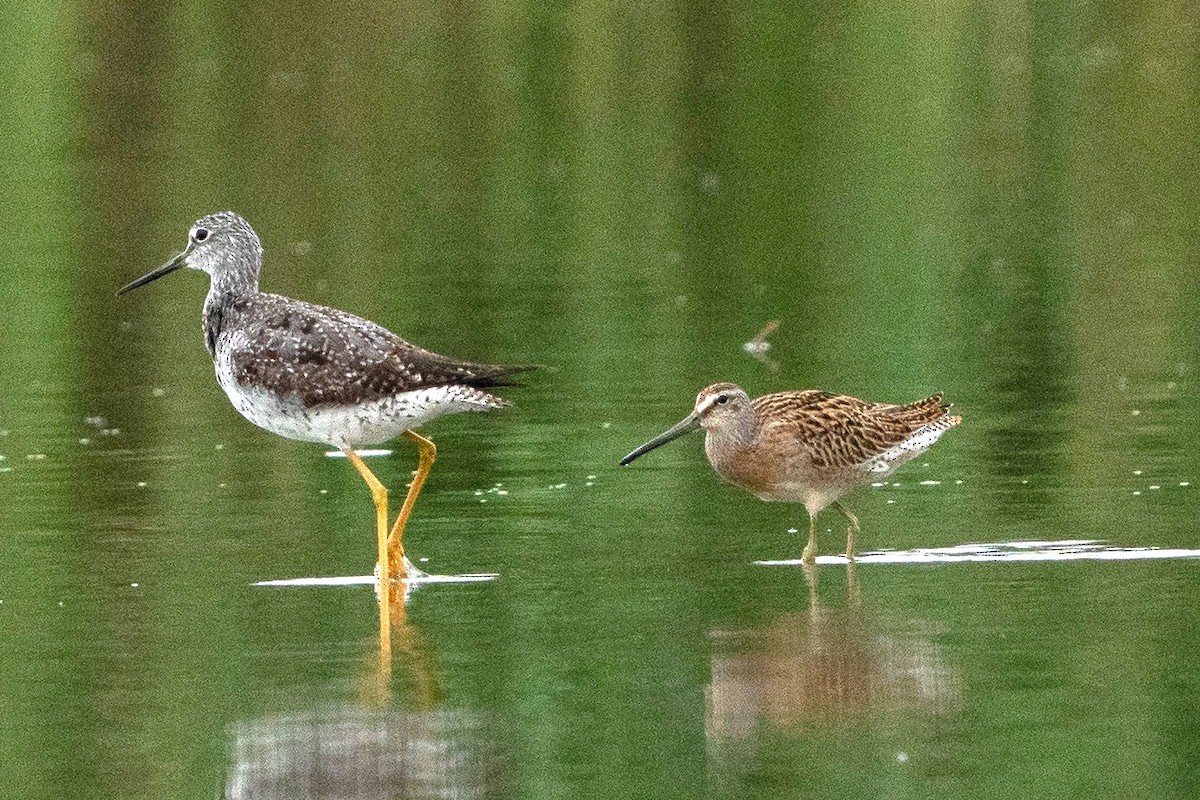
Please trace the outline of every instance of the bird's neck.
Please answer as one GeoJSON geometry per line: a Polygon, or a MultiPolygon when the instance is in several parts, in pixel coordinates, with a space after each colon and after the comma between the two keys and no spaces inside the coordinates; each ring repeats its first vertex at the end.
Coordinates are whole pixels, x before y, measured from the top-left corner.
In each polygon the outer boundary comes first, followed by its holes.
{"type": "Polygon", "coordinates": [[[215,297],[226,296],[241,297],[258,292],[259,278],[259,264],[252,261],[245,261],[225,268],[211,276],[210,290],[208,296],[210,300],[215,297]]]}
{"type": "Polygon", "coordinates": [[[730,451],[743,448],[752,444],[754,437],[754,420],[747,416],[731,424],[724,424],[716,428],[708,429],[706,433],[706,448],[725,451],[730,451]]]}
{"type": "Polygon", "coordinates": [[[215,359],[218,339],[224,327],[238,307],[238,300],[252,294],[256,288],[248,292],[243,290],[235,289],[231,290],[218,288],[218,283],[214,280],[204,304],[203,317],[206,348],[215,359]]]}

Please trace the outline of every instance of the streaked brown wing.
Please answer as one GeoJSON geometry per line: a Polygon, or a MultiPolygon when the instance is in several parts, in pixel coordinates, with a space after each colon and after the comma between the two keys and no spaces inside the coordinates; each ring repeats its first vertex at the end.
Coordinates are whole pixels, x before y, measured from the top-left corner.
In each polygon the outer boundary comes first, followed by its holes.
{"type": "Polygon", "coordinates": [[[817,467],[842,468],[859,465],[901,443],[921,427],[944,416],[946,412],[941,403],[941,394],[906,405],[869,403],[854,397],[814,390],[768,394],[753,400],[753,405],[762,423],[778,431],[777,435],[793,435],[799,438],[817,467]]]}

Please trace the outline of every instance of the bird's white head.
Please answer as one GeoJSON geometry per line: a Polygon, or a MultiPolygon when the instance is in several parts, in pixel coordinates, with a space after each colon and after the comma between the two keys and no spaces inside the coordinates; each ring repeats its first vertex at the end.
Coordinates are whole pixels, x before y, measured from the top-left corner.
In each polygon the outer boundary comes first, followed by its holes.
{"type": "Polygon", "coordinates": [[[262,261],[262,248],[258,236],[246,220],[232,211],[221,211],[202,217],[193,224],[189,231],[188,241],[183,251],[159,268],[121,288],[118,295],[144,285],[180,268],[187,267],[209,273],[214,291],[238,294],[257,291],[262,261]]]}

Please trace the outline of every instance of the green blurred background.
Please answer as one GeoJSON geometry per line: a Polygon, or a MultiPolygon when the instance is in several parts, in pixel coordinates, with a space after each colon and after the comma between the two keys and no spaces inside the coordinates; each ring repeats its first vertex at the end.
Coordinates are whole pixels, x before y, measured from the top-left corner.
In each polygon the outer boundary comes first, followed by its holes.
{"type": "MultiPolygon", "coordinates": [[[[694,436],[621,470],[617,458],[683,416],[704,384],[733,379],[755,393],[812,386],[897,403],[943,389],[966,421],[886,487],[851,496],[867,549],[1095,538],[1119,547],[1196,547],[1198,286],[1196,276],[1200,9],[1188,3],[620,4],[48,4],[5,5],[0,26],[0,220],[0,796],[41,797],[1187,797],[1200,785],[1198,562],[1188,560],[820,567],[814,588],[799,570],[752,563],[799,555],[802,508],[763,504],[718,482],[694,436]],[[354,471],[312,446],[277,439],[240,419],[216,385],[199,326],[204,276],[181,273],[118,301],[113,291],[177,253],[194,218],[225,207],[247,216],[266,245],[265,289],[354,311],[430,349],[465,358],[542,365],[506,412],[445,419],[428,428],[441,453],[405,538],[433,573],[498,572],[493,583],[424,587],[411,598],[389,665],[382,667],[369,588],[262,589],[255,580],[369,573],[374,556],[370,499],[354,471]],[[773,318],[772,370],[740,347],[773,318]]],[[[374,468],[391,486],[403,485],[416,456],[403,442],[374,468]]],[[[837,553],[842,531],[823,517],[822,550],[837,553]]]]}

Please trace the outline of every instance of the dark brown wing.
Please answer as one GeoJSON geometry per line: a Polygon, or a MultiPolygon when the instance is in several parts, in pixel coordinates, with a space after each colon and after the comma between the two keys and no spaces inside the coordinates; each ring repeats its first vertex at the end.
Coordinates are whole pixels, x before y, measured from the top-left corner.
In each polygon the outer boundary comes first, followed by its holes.
{"type": "Polygon", "coordinates": [[[905,405],[871,403],[849,396],[813,390],[767,394],[752,401],[761,425],[768,426],[784,425],[794,430],[817,467],[839,469],[862,464],[903,442],[919,429],[946,416],[947,412],[939,394],[905,405]]]}
{"type": "Polygon", "coordinates": [[[483,388],[513,384],[509,376],[531,368],[476,363],[453,359],[419,348],[369,320],[335,309],[262,293],[228,302],[225,317],[222,334],[236,337],[231,353],[235,376],[240,384],[263,386],[281,394],[294,395],[306,408],[327,403],[356,404],[422,388],[455,385],[483,388]]]}

